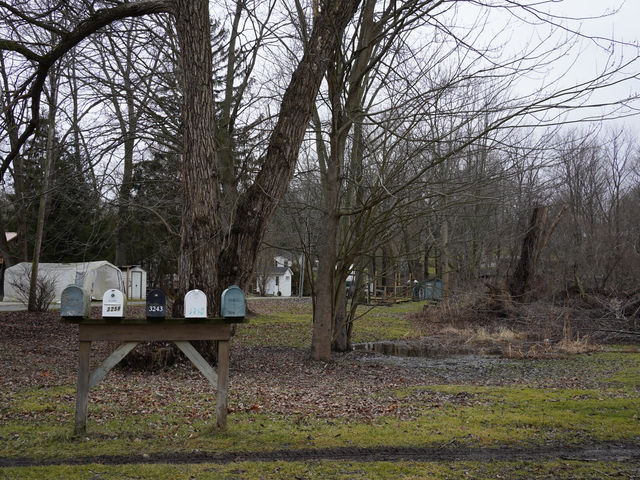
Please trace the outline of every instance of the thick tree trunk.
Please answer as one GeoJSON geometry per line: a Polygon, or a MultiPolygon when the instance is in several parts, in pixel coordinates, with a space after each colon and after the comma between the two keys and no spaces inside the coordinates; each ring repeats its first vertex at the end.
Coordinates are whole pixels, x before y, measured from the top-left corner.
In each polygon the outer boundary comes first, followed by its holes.
{"type": "Polygon", "coordinates": [[[347,314],[347,308],[346,287],[345,282],[339,282],[338,288],[336,289],[335,296],[335,315],[333,336],[332,349],[333,351],[344,352],[351,350],[351,329],[349,323],[350,319],[347,314]]]}
{"type": "Polygon", "coordinates": [[[327,169],[327,181],[325,185],[325,203],[323,217],[323,234],[319,250],[320,263],[318,269],[316,294],[317,298],[314,311],[312,340],[311,347],[311,359],[328,361],[331,355],[332,335],[334,330],[335,314],[334,296],[335,290],[336,241],[339,218],[336,214],[339,194],[336,165],[330,164],[327,169]]]}
{"type": "Polygon", "coordinates": [[[338,46],[347,24],[357,9],[360,0],[328,1],[313,22],[314,26],[304,55],[293,74],[281,104],[278,121],[271,135],[263,165],[254,182],[240,198],[218,262],[220,286],[236,284],[243,288],[247,287],[251,279],[254,261],[266,227],[279,201],[285,193],[294,172],[300,146],[310,120],[316,96],[333,52],[338,46]]]}
{"type": "Polygon", "coordinates": [[[188,290],[198,288],[206,293],[209,307],[209,315],[216,315],[219,309],[218,260],[221,244],[218,208],[218,191],[219,185],[216,167],[214,100],[210,30],[209,4],[208,0],[174,0],[174,11],[178,39],[180,44],[183,87],[183,158],[181,175],[183,196],[180,257],[178,263],[179,289],[173,312],[174,316],[182,316],[182,299],[188,290]]]}
{"type": "Polygon", "coordinates": [[[509,283],[509,289],[510,293],[514,299],[525,302],[530,300],[532,296],[532,284],[536,275],[538,259],[542,248],[542,241],[544,232],[546,227],[548,212],[548,207],[544,206],[535,207],[530,220],[529,227],[523,239],[520,257],[515,270],[509,283]]]}

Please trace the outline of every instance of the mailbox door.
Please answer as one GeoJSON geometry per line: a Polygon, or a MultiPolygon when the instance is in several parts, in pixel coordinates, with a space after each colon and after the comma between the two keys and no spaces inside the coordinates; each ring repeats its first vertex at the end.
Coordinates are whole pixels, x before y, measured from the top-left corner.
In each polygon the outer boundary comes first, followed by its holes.
{"type": "Polygon", "coordinates": [[[238,286],[231,286],[222,293],[221,302],[221,312],[223,317],[228,318],[244,318],[246,315],[246,301],[244,293],[238,286]]]}
{"type": "Polygon", "coordinates": [[[81,288],[75,285],[71,284],[64,289],[61,295],[61,317],[81,317],[88,318],[90,315],[90,307],[91,307],[88,294],[81,288]]]}
{"type": "Polygon", "coordinates": [[[207,302],[206,295],[200,290],[190,290],[185,296],[184,303],[184,314],[185,318],[207,318],[207,302]]]}
{"type": "Polygon", "coordinates": [[[166,297],[163,291],[155,289],[150,291],[147,295],[146,300],[146,316],[149,318],[166,318],[166,297]]]}
{"type": "Polygon", "coordinates": [[[125,305],[124,296],[122,292],[116,289],[111,289],[106,291],[103,296],[102,317],[124,317],[125,305]]]}

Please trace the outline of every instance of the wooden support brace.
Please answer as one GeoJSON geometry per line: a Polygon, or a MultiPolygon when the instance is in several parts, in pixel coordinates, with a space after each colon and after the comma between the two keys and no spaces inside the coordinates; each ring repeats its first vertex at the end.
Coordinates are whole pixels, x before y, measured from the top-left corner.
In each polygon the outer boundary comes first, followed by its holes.
{"type": "Polygon", "coordinates": [[[175,341],[175,343],[178,347],[189,359],[208,380],[215,387],[218,382],[218,376],[216,372],[209,364],[192,345],[189,341],[175,341]]]}
{"type": "Polygon", "coordinates": [[[89,381],[89,389],[91,389],[101,381],[111,369],[121,361],[139,342],[127,342],[122,344],[95,370],[90,374],[89,381]]]}

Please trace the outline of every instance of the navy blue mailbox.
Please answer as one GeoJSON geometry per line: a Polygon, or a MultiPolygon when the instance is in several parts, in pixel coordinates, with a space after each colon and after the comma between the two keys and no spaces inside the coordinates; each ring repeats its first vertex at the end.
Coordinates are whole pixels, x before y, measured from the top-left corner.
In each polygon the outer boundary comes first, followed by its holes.
{"type": "Polygon", "coordinates": [[[90,318],[91,306],[90,299],[88,293],[78,286],[73,284],[70,284],[61,292],[61,317],[90,318]]]}
{"type": "Polygon", "coordinates": [[[221,313],[224,318],[244,318],[246,315],[246,304],[244,292],[237,286],[231,286],[224,290],[221,297],[221,313]]]}
{"type": "Polygon", "coordinates": [[[162,290],[155,289],[150,291],[147,295],[146,300],[146,318],[166,318],[166,296],[162,290]]]}

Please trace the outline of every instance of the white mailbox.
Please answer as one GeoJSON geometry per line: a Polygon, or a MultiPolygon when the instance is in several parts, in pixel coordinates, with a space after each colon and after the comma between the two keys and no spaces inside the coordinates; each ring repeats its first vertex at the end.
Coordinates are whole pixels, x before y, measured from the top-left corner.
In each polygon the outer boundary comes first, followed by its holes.
{"type": "Polygon", "coordinates": [[[186,293],[184,300],[184,314],[185,318],[207,318],[207,299],[205,293],[200,290],[196,289],[186,293]]]}
{"type": "Polygon", "coordinates": [[[125,309],[125,303],[124,296],[122,292],[116,289],[110,289],[105,292],[103,296],[102,313],[102,317],[124,317],[125,309]]]}

